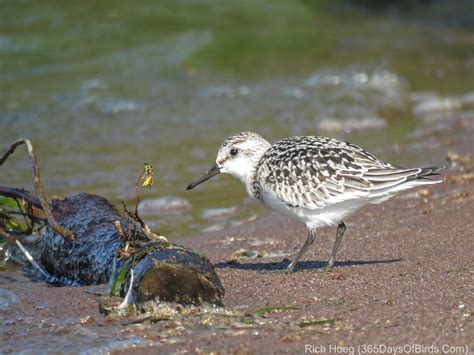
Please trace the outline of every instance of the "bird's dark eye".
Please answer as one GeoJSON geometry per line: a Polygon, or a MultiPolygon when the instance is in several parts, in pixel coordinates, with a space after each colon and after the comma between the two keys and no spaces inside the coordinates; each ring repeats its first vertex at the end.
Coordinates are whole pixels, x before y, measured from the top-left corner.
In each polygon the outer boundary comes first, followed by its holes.
{"type": "Polygon", "coordinates": [[[232,156],[236,156],[238,153],[239,152],[238,149],[234,148],[233,147],[230,151],[230,155],[232,156]]]}

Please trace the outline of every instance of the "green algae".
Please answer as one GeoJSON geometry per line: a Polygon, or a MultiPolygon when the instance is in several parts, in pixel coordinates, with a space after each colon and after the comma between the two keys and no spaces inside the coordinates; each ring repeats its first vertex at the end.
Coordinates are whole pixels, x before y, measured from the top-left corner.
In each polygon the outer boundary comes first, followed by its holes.
{"type": "Polygon", "coordinates": [[[254,314],[258,316],[262,316],[269,313],[273,313],[280,312],[289,311],[300,310],[300,308],[293,306],[267,306],[269,307],[264,307],[255,311],[254,314]]]}
{"type": "Polygon", "coordinates": [[[315,326],[322,326],[330,324],[330,325],[335,324],[335,319],[320,319],[318,320],[302,321],[296,324],[301,328],[303,328],[315,326]]]}
{"type": "Polygon", "coordinates": [[[110,292],[110,296],[120,296],[120,291],[122,290],[122,286],[127,282],[129,278],[130,272],[142,258],[155,250],[160,249],[171,247],[171,243],[165,242],[155,242],[151,243],[142,249],[136,252],[122,265],[120,269],[116,275],[112,284],[110,292]]]}

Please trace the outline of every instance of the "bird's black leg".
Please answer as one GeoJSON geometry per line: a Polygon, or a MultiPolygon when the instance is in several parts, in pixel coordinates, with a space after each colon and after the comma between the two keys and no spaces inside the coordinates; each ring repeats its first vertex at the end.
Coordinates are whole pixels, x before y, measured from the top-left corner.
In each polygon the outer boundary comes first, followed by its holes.
{"type": "Polygon", "coordinates": [[[344,233],[346,229],[344,222],[341,222],[338,226],[336,237],[332,252],[326,268],[326,272],[332,270],[335,261],[336,255],[342,241],[344,233]]]}
{"type": "Polygon", "coordinates": [[[289,265],[286,271],[288,273],[290,273],[294,271],[295,267],[299,260],[306,251],[308,248],[314,241],[316,237],[315,232],[315,230],[309,229],[308,230],[308,236],[305,242],[299,251],[293,259],[289,265]]]}

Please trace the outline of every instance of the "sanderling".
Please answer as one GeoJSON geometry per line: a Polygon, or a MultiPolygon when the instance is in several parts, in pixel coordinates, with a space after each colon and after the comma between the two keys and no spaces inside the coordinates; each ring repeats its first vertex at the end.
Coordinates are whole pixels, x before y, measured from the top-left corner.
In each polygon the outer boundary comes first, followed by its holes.
{"type": "Polygon", "coordinates": [[[327,266],[328,271],[332,268],[346,228],[343,219],[365,205],[381,203],[401,191],[422,185],[442,182],[438,180],[431,180],[427,178],[437,174],[443,167],[411,168],[402,168],[383,161],[356,145],[333,138],[312,136],[297,136],[284,139],[272,145],[258,134],[251,132],[243,132],[226,139],[219,149],[216,162],[206,173],[188,186],[188,191],[221,172],[231,174],[243,183],[249,196],[259,201],[269,209],[295,218],[305,223],[308,229],[308,236],[304,244],[288,266],[287,272],[294,271],[296,264],[315,239],[315,228],[324,225],[337,225],[336,239],[327,266]]]}

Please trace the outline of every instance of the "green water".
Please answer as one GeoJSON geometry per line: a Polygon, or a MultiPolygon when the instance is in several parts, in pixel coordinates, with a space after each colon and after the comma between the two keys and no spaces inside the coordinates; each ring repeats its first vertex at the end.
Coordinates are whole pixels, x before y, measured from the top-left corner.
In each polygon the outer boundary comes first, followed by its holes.
{"type": "MultiPolygon", "coordinates": [[[[442,95],[457,95],[474,90],[474,21],[469,1],[426,1],[417,6],[398,5],[384,6],[372,1],[140,1],[0,1],[0,147],[5,150],[9,143],[21,136],[30,138],[36,146],[45,186],[50,195],[68,195],[82,191],[101,194],[115,202],[123,200],[132,205],[135,180],[145,161],[152,163],[157,171],[155,188],[143,192],[146,198],[173,196],[187,199],[193,208],[146,216],[155,229],[171,237],[196,234],[216,223],[227,226],[256,214],[260,216],[267,212],[247,201],[241,186],[230,178],[222,176],[189,193],[184,190],[187,184],[211,165],[220,144],[228,135],[244,130],[255,130],[271,140],[297,134],[318,134],[318,124],[326,118],[361,120],[374,117],[387,123],[385,128],[358,133],[339,131],[328,133],[373,148],[407,142],[413,130],[423,124],[413,117],[410,94],[427,90],[442,95]],[[203,218],[203,209],[242,206],[232,216],[221,219],[203,218]]],[[[27,154],[17,152],[0,170],[0,184],[32,188],[27,154]]]]}

